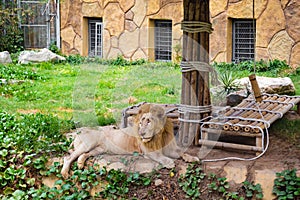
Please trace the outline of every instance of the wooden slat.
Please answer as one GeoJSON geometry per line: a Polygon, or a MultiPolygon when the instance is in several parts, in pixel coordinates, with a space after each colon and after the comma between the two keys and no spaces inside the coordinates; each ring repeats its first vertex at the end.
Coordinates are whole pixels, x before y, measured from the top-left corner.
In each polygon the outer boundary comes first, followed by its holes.
{"type": "Polygon", "coordinates": [[[243,132],[231,131],[227,131],[215,129],[207,128],[203,128],[202,131],[203,131],[214,134],[220,134],[229,135],[238,136],[253,137],[261,137],[261,134],[255,133],[243,132]]]}
{"type": "Polygon", "coordinates": [[[240,150],[249,151],[262,152],[264,148],[255,146],[239,144],[230,143],[220,142],[208,140],[199,140],[199,144],[205,146],[209,146],[221,148],[225,148],[236,149],[240,150]]]}

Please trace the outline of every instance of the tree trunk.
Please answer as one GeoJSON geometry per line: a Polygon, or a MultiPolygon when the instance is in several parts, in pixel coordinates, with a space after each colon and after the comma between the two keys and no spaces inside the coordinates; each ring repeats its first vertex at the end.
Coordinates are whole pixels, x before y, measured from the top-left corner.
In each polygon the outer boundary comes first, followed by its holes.
{"type": "MultiPolygon", "coordinates": [[[[198,106],[203,106],[211,104],[210,100],[209,83],[209,76],[208,72],[192,71],[187,72],[182,72],[182,83],[181,104],[185,105],[198,106]]],[[[183,29],[183,43],[182,62],[188,62],[199,61],[207,63],[209,62],[209,32],[188,32],[183,29]]],[[[184,21],[192,21],[205,22],[209,23],[209,0],[183,0],[184,8],[184,21]]],[[[191,145],[193,142],[198,145],[200,126],[198,123],[183,122],[182,120],[180,124],[179,137],[179,143],[184,146],[191,145]]],[[[209,114],[202,114],[190,113],[181,114],[180,118],[196,120],[202,119],[209,114]]]]}

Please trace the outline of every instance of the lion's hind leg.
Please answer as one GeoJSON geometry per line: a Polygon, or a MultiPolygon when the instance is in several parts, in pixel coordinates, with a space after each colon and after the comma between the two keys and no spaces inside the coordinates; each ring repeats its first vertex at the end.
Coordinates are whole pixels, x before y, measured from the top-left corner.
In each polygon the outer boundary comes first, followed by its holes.
{"type": "Polygon", "coordinates": [[[96,147],[90,151],[86,153],[81,154],[78,158],[78,168],[81,169],[82,169],[87,158],[91,157],[92,156],[96,156],[104,153],[105,151],[102,147],[98,146],[96,147]]]}
{"type": "MultiPolygon", "coordinates": [[[[86,153],[86,149],[84,148],[76,148],[69,156],[65,156],[64,159],[64,163],[62,168],[61,173],[64,178],[68,178],[68,173],[70,169],[72,162],[76,159],[81,155],[85,153],[86,153]]],[[[85,147],[83,146],[82,146],[80,147],[85,147]]]]}

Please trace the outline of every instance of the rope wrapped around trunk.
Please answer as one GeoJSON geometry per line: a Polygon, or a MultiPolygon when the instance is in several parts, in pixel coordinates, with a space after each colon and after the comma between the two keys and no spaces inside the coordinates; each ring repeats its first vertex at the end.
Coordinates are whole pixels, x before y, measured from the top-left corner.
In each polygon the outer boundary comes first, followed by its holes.
{"type": "Polygon", "coordinates": [[[184,73],[193,71],[206,72],[211,72],[211,81],[212,85],[218,85],[219,83],[216,70],[208,64],[204,62],[198,61],[192,61],[186,62],[188,61],[182,61],[180,66],[181,68],[181,72],[184,73]]]}
{"type": "MultiPolygon", "coordinates": [[[[178,110],[179,113],[184,115],[185,116],[190,116],[187,114],[194,113],[192,114],[197,114],[210,113],[212,109],[212,107],[211,105],[203,106],[196,106],[186,105],[180,104],[178,110]]],[[[200,123],[204,120],[198,120],[184,119],[179,117],[178,120],[184,122],[196,123],[200,123]]]]}
{"type": "Polygon", "coordinates": [[[213,31],[212,24],[207,22],[195,21],[183,21],[179,23],[174,24],[176,25],[181,24],[181,29],[186,32],[190,33],[207,32],[210,34],[213,31]]]}

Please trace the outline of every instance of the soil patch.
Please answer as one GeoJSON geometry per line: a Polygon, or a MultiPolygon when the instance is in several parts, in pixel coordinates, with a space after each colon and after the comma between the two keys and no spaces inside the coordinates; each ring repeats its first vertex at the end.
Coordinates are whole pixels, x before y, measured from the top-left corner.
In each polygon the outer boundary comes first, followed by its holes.
{"type": "MultiPolygon", "coordinates": [[[[295,145],[291,144],[286,140],[284,140],[275,135],[270,135],[270,144],[265,154],[261,157],[252,161],[234,161],[230,160],[226,161],[203,163],[202,166],[206,174],[213,173],[217,174],[217,176],[223,177],[227,175],[224,169],[225,166],[245,166],[247,170],[245,180],[250,181],[255,181],[256,170],[267,170],[271,169],[279,172],[285,169],[292,169],[296,168],[299,173],[300,167],[300,148],[295,145]]],[[[129,199],[133,198],[142,199],[185,199],[186,195],[180,188],[178,179],[185,169],[182,168],[188,165],[181,160],[177,160],[174,176],[170,175],[170,170],[165,169],[161,169],[158,176],[153,178],[156,180],[162,180],[161,184],[155,184],[155,180],[150,186],[134,187],[130,188],[129,199]]],[[[251,158],[257,155],[245,152],[232,151],[217,149],[213,149],[206,157],[205,159],[212,159],[229,157],[251,158]]],[[[208,182],[205,180],[198,184],[202,191],[200,199],[220,199],[217,195],[208,191],[207,186],[208,182]]],[[[228,179],[230,182],[230,191],[242,193],[243,191],[241,190],[242,184],[228,179]]],[[[193,147],[188,150],[192,155],[198,152],[200,147],[193,147]]],[[[269,199],[271,194],[264,194],[266,199],[269,199]]],[[[269,180],[271,185],[273,180],[269,180]]],[[[270,189],[269,193],[272,188],[268,188],[270,189]]]]}

